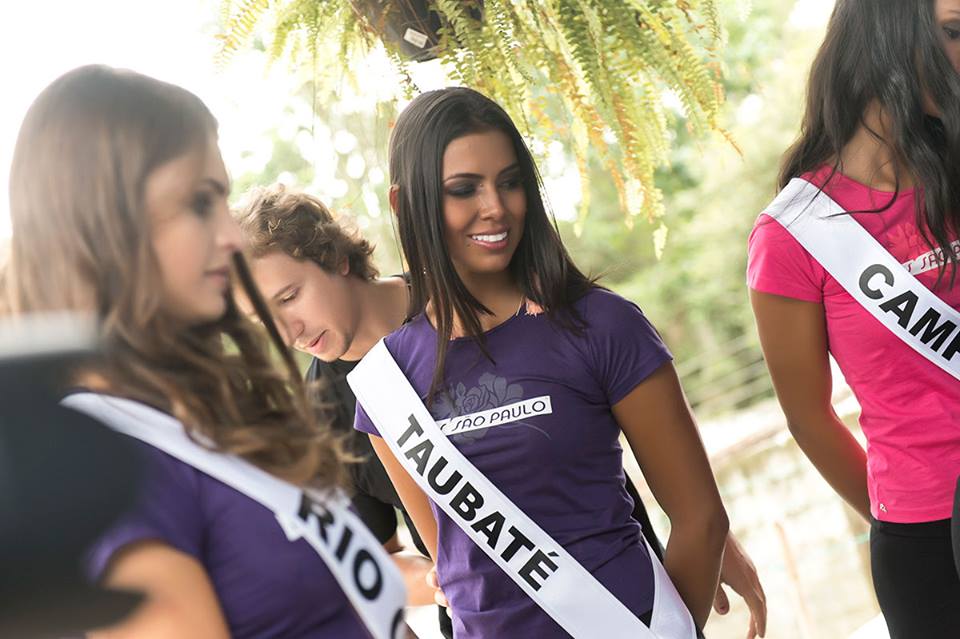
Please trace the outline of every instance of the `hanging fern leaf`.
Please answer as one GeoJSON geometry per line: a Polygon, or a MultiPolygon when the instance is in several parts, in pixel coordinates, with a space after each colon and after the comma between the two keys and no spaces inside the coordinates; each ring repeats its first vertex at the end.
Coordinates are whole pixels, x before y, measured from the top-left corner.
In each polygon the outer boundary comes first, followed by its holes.
{"type": "MultiPolygon", "coordinates": [[[[715,130],[730,139],[718,124],[724,98],[715,56],[723,39],[718,0],[367,0],[273,0],[224,0],[221,6],[223,25],[218,61],[224,62],[248,43],[256,23],[269,13],[273,16],[270,56],[310,65],[322,100],[332,95],[336,87],[320,85],[334,74],[317,63],[320,43],[335,43],[339,69],[354,55],[382,42],[410,94],[416,91],[401,43],[387,36],[387,21],[426,5],[441,25],[432,36],[433,49],[453,81],[478,89],[500,103],[527,134],[546,129],[565,138],[581,172],[583,192],[579,222],[581,227],[589,207],[588,158],[596,155],[616,187],[627,224],[638,214],[653,219],[662,214],[662,196],[653,179],[656,171],[667,164],[670,146],[669,133],[674,117],[664,103],[664,95],[676,95],[687,127],[698,137],[715,130]],[[559,96],[564,115],[558,122],[547,117],[539,87],[559,96]]],[[[658,241],[662,242],[666,231],[658,231],[658,241]]]]}
{"type": "Polygon", "coordinates": [[[221,15],[229,15],[224,31],[219,36],[221,46],[216,55],[216,63],[221,66],[227,63],[231,56],[246,45],[259,19],[267,9],[269,4],[268,0],[243,0],[234,9],[233,2],[228,1],[223,4],[221,15]]]}

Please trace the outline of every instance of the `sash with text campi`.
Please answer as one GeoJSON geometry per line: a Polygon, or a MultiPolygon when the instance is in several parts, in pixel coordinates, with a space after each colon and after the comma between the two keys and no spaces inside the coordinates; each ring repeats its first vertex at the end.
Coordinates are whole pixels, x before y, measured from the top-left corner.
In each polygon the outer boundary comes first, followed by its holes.
{"type": "Polygon", "coordinates": [[[827,270],[854,299],[896,336],[932,363],[960,380],[960,313],[942,300],[922,284],[892,256],[842,207],[814,185],[800,178],[793,178],[764,212],[776,220],[827,270]]]}
{"type": "Polygon", "coordinates": [[[651,639],[693,639],[696,633],[692,619],[653,552],[649,551],[655,574],[655,599],[651,628],[646,626],[563,548],[512,502],[463,455],[441,431],[381,340],[346,378],[361,405],[408,474],[424,491],[526,594],[575,639],[651,639]]]}
{"type": "Polygon", "coordinates": [[[406,589],[398,569],[376,538],[349,508],[349,500],[339,492],[314,499],[299,488],[266,472],[238,457],[209,450],[190,439],[175,418],[138,402],[91,393],[77,393],[65,398],[61,404],[91,416],[114,430],[136,438],[170,455],[228,485],[273,511],[289,542],[303,538],[326,564],[369,632],[374,639],[399,639],[407,633],[403,621],[403,609],[406,602],[406,589]]]}

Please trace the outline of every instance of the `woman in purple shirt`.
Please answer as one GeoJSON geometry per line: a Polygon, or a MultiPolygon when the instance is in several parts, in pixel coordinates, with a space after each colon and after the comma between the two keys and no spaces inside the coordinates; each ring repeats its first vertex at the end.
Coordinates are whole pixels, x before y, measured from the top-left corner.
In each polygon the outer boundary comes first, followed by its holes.
{"type": "MultiPolygon", "coordinates": [[[[330,488],[341,483],[342,458],[331,431],[314,420],[295,367],[267,313],[259,313],[289,365],[285,375],[277,371],[262,332],[236,309],[230,289],[232,264],[241,242],[240,230],[228,211],[229,182],[217,145],[215,119],[195,94],[142,75],[100,66],[86,66],[67,73],[44,90],[28,111],[18,137],[11,174],[12,252],[3,282],[4,304],[12,313],[72,311],[94,314],[102,326],[102,357],[74,373],[71,383],[86,388],[86,402],[131,422],[174,417],[196,442],[220,452],[231,453],[274,475],[302,487],[330,488]]],[[[154,447],[142,443],[143,486],[136,507],[106,532],[91,551],[88,566],[93,577],[111,587],[144,592],[145,604],[118,626],[93,633],[95,637],[152,638],[299,637],[357,639],[369,636],[325,563],[303,539],[290,542],[271,510],[229,486],[154,447]]],[[[255,289],[245,281],[246,294],[266,308],[255,289]]]]}
{"type": "MultiPolygon", "coordinates": [[[[455,446],[512,501],[558,542],[634,614],[648,623],[654,595],[651,563],[625,490],[619,436],[623,433],[672,525],[664,565],[698,626],[703,627],[716,591],[728,521],[703,448],[665,345],[636,305],[600,287],[578,270],[565,250],[543,202],[537,170],[519,132],[502,108],[473,90],[456,88],[426,93],[415,99],[399,117],[390,144],[391,204],[397,216],[400,240],[411,274],[411,321],[386,339],[387,348],[455,446]],[[483,428],[471,426],[473,416],[493,410],[498,419],[487,419],[483,428]]],[[[568,634],[531,599],[424,494],[381,438],[373,436],[373,445],[436,561],[440,584],[451,606],[457,638],[564,637],[568,634]]],[[[375,436],[378,432],[363,410],[358,408],[356,427],[375,436]]]]}

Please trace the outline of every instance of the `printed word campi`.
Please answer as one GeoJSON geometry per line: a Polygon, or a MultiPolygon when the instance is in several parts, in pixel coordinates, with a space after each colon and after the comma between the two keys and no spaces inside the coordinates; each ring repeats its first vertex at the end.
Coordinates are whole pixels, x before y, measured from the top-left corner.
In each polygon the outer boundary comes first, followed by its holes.
{"type": "Polygon", "coordinates": [[[445,500],[460,520],[459,525],[466,531],[474,531],[477,543],[484,543],[504,560],[507,566],[535,590],[540,590],[544,582],[558,569],[558,564],[552,559],[557,557],[557,553],[541,549],[500,511],[489,505],[492,500],[485,497],[481,490],[463,477],[461,472],[453,468],[449,460],[440,452],[436,452],[436,445],[425,432],[412,413],[408,418],[409,426],[397,440],[402,455],[414,463],[418,474],[426,479],[429,486],[437,495],[430,495],[437,501],[445,500]]]}
{"type": "Polygon", "coordinates": [[[552,413],[550,396],[545,395],[500,407],[448,419],[437,422],[438,426],[445,435],[455,434],[504,424],[518,421],[522,419],[552,413]]]}
{"type": "Polygon", "coordinates": [[[881,310],[895,316],[899,325],[948,362],[960,351],[960,334],[957,330],[957,324],[948,319],[944,319],[937,309],[930,307],[918,307],[919,298],[914,292],[907,290],[894,295],[889,289],[895,285],[895,278],[890,269],[880,264],[873,264],[863,270],[859,279],[859,288],[869,299],[881,301],[878,305],[881,310]]]}

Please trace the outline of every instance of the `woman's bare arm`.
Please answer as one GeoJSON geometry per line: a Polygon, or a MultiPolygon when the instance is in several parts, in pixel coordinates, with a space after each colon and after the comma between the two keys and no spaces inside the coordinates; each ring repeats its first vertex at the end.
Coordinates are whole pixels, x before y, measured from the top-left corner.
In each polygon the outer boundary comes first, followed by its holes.
{"type": "Polygon", "coordinates": [[[165,639],[172,637],[187,639],[229,639],[229,631],[214,589],[204,568],[196,559],[161,542],[150,540],[136,543],[120,551],[111,563],[104,582],[109,587],[143,592],[147,598],[127,619],[116,625],[90,632],[89,639],[165,639]]]}
{"type": "Polygon", "coordinates": [[[870,508],[867,488],[866,453],[849,430],[836,415],[831,404],[832,384],[828,355],[825,318],[823,305],[750,290],[750,296],[764,354],[776,393],[790,429],[799,446],[827,481],[860,515],[869,520],[870,508]]]}
{"type": "Polygon", "coordinates": [[[613,413],[627,439],[651,490],[672,524],[665,552],[665,567],[698,626],[702,628],[708,617],[717,589],[722,556],[728,529],[728,520],[701,440],[672,363],[665,363],[613,407],[613,413]]]}
{"type": "Polygon", "coordinates": [[[437,548],[437,524],[430,506],[429,499],[419,486],[409,475],[394,455],[388,444],[380,436],[370,435],[370,440],[376,454],[383,465],[398,495],[432,558],[436,558],[437,548]]]}

